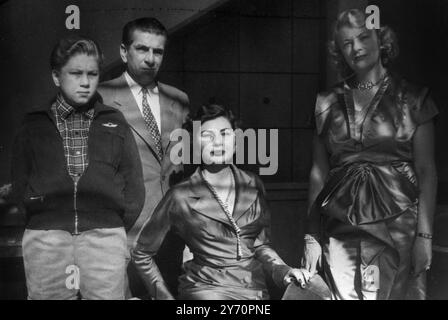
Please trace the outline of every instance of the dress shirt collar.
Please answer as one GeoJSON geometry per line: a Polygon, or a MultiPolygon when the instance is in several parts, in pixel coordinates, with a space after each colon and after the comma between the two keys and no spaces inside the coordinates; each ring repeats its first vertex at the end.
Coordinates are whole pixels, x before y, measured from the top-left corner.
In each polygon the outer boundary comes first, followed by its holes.
{"type": "MultiPolygon", "coordinates": [[[[125,71],[124,75],[129,87],[133,93],[133,94],[137,95],[141,95],[143,87],[139,84],[131,77],[127,71],[125,71]]],[[[148,87],[147,87],[149,95],[157,95],[159,94],[159,90],[157,85],[152,88],[148,87]]]]}
{"type": "MultiPolygon", "coordinates": [[[[72,112],[76,112],[76,109],[71,106],[71,105],[67,103],[63,96],[59,93],[56,98],[56,110],[57,114],[61,117],[61,119],[65,120],[69,117],[72,112]]],[[[87,111],[81,112],[85,115],[91,120],[93,119],[94,115],[94,107],[90,108],[87,111]]]]}

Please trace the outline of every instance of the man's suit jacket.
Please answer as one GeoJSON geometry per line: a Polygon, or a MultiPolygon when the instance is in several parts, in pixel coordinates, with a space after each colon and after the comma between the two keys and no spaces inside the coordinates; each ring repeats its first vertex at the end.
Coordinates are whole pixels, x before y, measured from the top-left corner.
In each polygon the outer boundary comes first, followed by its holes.
{"type": "Polygon", "coordinates": [[[188,96],[183,92],[171,86],[158,82],[160,104],[161,120],[161,134],[163,153],[163,159],[159,162],[155,147],[155,142],[151,136],[133,95],[123,74],[117,78],[100,84],[98,91],[103,99],[103,103],[121,111],[132,129],[138,148],[143,170],[143,178],[146,191],[145,202],[142,212],[132,228],[128,233],[128,241],[129,247],[133,247],[138,234],[146,220],[149,219],[157,205],[169,188],[183,178],[183,170],[182,165],[173,165],[170,159],[170,152],[175,143],[170,141],[170,135],[173,130],[177,128],[181,128],[187,116],[189,109],[188,107],[189,103],[188,96]]]}

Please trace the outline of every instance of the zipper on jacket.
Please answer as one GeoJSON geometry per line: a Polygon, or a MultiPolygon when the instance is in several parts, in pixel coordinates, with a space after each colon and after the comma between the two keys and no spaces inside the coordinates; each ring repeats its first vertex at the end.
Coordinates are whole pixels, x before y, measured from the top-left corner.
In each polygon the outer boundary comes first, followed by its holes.
{"type": "Polygon", "coordinates": [[[79,179],[79,176],[75,176],[77,177],[73,177],[74,183],[74,210],[75,214],[74,229],[74,235],[79,235],[78,226],[78,221],[77,202],[77,187],[79,179]]]}

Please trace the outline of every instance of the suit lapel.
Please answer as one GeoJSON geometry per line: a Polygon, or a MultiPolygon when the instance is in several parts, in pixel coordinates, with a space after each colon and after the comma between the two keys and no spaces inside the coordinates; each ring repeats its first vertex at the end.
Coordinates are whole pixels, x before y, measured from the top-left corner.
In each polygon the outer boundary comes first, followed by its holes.
{"type": "Polygon", "coordinates": [[[152,152],[158,161],[154,139],[150,135],[145,121],[125,78],[123,74],[120,78],[120,83],[116,92],[114,102],[115,105],[123,114],[128,123],[131,127],[146,144],[150,147],[152,152]]]}
{"type": "Polygon", "coordinates": [[[158,84],[159,94],[159,99],[161,119],[161,137],[162,147],[165,153],[170,143],[170,135],[173,130],[177,128],[176,123],[177,118],[175,110],[173,105],[175,103],[166,93],[165,85],[159,82],[158,84]]]}

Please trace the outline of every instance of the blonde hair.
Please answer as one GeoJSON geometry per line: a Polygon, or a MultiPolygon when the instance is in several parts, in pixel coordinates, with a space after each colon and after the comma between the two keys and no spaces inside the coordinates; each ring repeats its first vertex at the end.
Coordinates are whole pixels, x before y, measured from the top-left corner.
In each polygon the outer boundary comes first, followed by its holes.
{"type": "MultiPolygon", "coordinates": [[[[339,32],[342,27],[360,28],[365,27],[366,15],[360,9],[352,9],[341,12],[338,17],[334,25],[332,39],[329,43],[329,53],[332,61],[342,77],[346,77],[352,74],[353,70],[349,66],[345,60],[337,41],[339,32]]],[[[380,29],[375,30],[380,42],[381,61],[384,66],[388,66],[398,55],[399,49],[395,32],[389,26],[381,26],[380,29]]]]}

